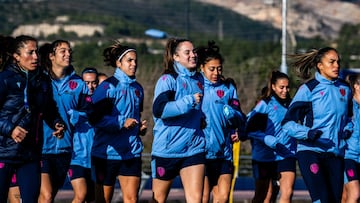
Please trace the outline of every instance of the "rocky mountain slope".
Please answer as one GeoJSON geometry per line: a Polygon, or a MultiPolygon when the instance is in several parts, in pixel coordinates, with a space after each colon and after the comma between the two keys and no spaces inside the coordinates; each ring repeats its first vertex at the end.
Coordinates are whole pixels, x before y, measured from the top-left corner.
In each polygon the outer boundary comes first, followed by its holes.
{"type": "MultiPolygon", "coordinates": [[[[337,37],[337,34],[343,24],[360,24],[360,1],[321,0],[312,1],[296,0],[287,0],[287,29],[290,36],[295,35],[310,38],[319,36],[325,39],[332,39],[337,37]]],[[[282,21],[282,0],[228,0],[224,1],[216,0],[196,0],[200,2],[212,4],[226,8],[248,17],[253,20],[260,21],[271,24],[275,27],[281,29],[282,21]]]]}

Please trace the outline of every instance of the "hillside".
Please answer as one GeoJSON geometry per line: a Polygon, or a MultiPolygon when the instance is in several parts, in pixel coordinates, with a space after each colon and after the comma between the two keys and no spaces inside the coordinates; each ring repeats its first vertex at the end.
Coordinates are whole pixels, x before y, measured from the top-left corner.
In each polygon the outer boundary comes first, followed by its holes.
{"type": "MultiPolygon", "coordinates": [[[[23,25],[32,25],[35,27],[39,24],[48,23],[46,24],[64,26],[80,24],[87,24],[105,27],[105,36],[118,35],[123,35],[140,37],[144,37],[144,30],[151,28],[163,30],[173,36],[186,37],[197,37],[200,33],[204,33],[220,37],[234,37],[242,39],[259,40],[272,40],[274,35],[279,35],[280,31],[270,26],[263,23],[259,23],[255,21],[224,8],[191,0],[187,1],[155,0],[150,1],[146,0],[124,0],[120,1],[114,0],[101,1],[91,0],[65,0],[59,1],[55,0],[29,1],[18,1],[14,0],[7,3],[2,3],[2,8],[0,11],[0,20],[4,23],[0,24],[0,29],[5,34],[12,34],[14,30],[23,25]],[[67,22],[60,23],[56,20],[60,16],[71,16],[67,22]],[[116,23],[123,27],[117,30],[113,29],[116,23]],[[118,22],[114,23],[114,18],[118,22]]],[[[42,32],[50,31],[52,29],[43,29],[42,32]]]]}
{"type": "MultiPolygon", "coordinates": [[[[250,40],[276,40],[280,38],[281,22],[282,24],[281,0],[229,0],[225,1],[211,0],[201,0],[167,1],[155,0],[150,1],[142,0],[124,0],[120,1],[112,0],[105,1],[83,0],[72,1],[66,0],[60,2],[55,0],[17,1],[4,1],[0,13],[0,19],[4,23],[0,24],[0,29],[5,34],[18,35],[20,32],[36,36],[48,36],[60,31],[76,33],[80,37],[91,37],[97,35],[110,36],[118,34],[130,36],[143,37],[146,29],[153,28],[162,30],[173,36],[188,37],[196,37],[201,33],[213,35],[220,39],[227,37],[250,40]],[[112,19],[118,19],[122,24],[123,30],[110,30],[113,25],[112,19]],[[64,22],[61,18],[68,18],[64,22]]],[[[311,38],[319,36],[324,39],[335,39],[344,24],[360,25],[360,1],[321,0],[311,1],[292,0],[288,1],[287,17],[287,28],[291,42],[294,46],[298,37],[311,38]]]]}
{"type": "MultiPolygon", "coordinates": [[[[267,24],[257,22],[228,9],[192,0],[177,1],[167,0],[124,0],[120,1],[116,0],[99,1],[95,0],[64,0],[60,1],[54,0],[19,1],[13,0],[4,2],[0,11],[0,19],[4,23],[0,23],[0,30],[5,34],[10,34],[14,35],[25,34],[33,35],[41,40],[50,41],[59,37],[70,40],[75,44],[88,42],[96,44],[105,44],[114,39],[126,40],[127,43],[149,46],[147,42],[159,42],[144,35],[145,30],[153,28],[162,30],[173,36],[187,37],[198,43],[203,43],[209,39],[214,39],[220,41],[224,40],[224,53],[227,57],[227,65],[229,73],[233,68],[240,68],[239,64],[254,56],[261,56],[269,50],[278,52],[279,50],[271,46],[279,47],[280,31],[267,24]],[[246,43],[238,42],[243,39],[246,43]],[[264,48],[268,43],[272,45],[264,48]]],[[[95,50],[94,47],[87,46],[83,48],[77,47],[74,66],[82,67],[92,64],[102,68],[101,59],[101,50],[95,50]]],[[[154,63],[147,66],[161,64],[161,56],[148,56],[154,63]]],[[[250,82],[243,80],[238,83],[252,83],[259,80],[250,78],[250,82]]],[[[156,48],[163,48],[163,44],[158,44],[156,48]]],[[[104,72],[111,73],[104,66],[104,72]]],[[[240,81],[240,76],[236,76],[240,81]]],[[[273,59],[274,63],[278,61],[273,59]]]]}
{"type": "MultiPolygon", "coordinates": [[[[318,36],[327,39],[334,39],[338,36],[341,26],[345,24],[350,24],[355,25],[360,23],[360,1],[355,1],[325,0],[308,1],[300,0],[287,0],[287,29],[290,35],[295,35],[307,38],[312,38],[318,36]]],[[[281,29],[282,25],[282,0],[229,0],[225,1],[211,0],[196,0],[198,1],[223,7],[245,16],[253,20],[270,24],[277,29],[281,29]]]]}

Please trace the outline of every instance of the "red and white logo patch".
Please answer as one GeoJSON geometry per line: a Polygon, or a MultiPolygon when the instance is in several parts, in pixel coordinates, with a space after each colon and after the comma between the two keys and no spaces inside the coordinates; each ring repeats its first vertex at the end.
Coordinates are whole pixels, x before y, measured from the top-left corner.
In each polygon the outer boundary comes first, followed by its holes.
{"type": "Polygon", "coordinates": [[[69,87],[72,91],[73,90],[78,86],[78,83],[72,80],[70,81],[69,82],[69,87]]]}
{"type": "Polygon", "coordinates": [[[343,88],[339,88],[341,89],[339,90],[341,95],[344,96],[345,96],[346,92],[347,91],[343,88]]]}
{"type": "Polygon", "coordinates": [[[218,97],[221,98],[224,96],[224,91],[222,90],[217,90],[216,92],[218,97]]]}

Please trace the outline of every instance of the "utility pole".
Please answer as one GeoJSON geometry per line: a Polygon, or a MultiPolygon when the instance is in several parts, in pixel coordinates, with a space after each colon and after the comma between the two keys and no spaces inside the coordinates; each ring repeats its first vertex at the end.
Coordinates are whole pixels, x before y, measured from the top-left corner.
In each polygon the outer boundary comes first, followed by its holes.
{"type": "Polygon", "coordinates": [[[287,74],[286,54],[286,32],[287,34],[286,27],[286,16],[287,10],[286,12],[287,6],[287,0],[282,0],[282,48],[281,65],[281,72],[287,74]]]}

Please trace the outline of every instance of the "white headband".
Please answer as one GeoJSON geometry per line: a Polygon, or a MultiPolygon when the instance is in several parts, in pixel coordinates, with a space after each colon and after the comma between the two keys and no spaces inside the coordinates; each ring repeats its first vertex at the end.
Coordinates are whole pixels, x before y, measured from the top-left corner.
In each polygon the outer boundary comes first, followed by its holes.
{"type": "Polygon", "coordinates": [[[125,50],[118,58],[118,61],[120,61],[124,55],[128,53],[129,52],[133,51],[136,52],[136,50],[134,49],[129,49],[125,50]]]}

